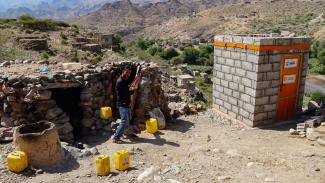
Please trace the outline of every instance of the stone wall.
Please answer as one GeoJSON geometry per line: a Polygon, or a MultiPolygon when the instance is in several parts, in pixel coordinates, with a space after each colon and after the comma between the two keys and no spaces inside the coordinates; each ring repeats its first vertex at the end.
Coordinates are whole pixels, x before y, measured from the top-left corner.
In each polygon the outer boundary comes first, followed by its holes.
{"type": "MultiPolygon", "coordinates": [[[[81,70],[75,71],[54,71],[47,74],[27,74],[7,73],[0,75],[0,110],[1,126],[6,127],[11,127],[29,123],[33,123],[42,120],[46,120],[55,123],[59,131],[60,139],[71,143],[74,139],[73,130],[69,117],[64,110],[62,110],[52,96],[52,89],[58,89],[81,88],[80,103],[74,105],[81,106],[82,112],[82,119],[79,123],[82,128],[81,134],[85,136],[90,135],[97,135],[103,130],[109,131],[112,120],[102,120],[99,116],[99,109],[103,106],[112,106],[114,113],[114,119],[118,118],[115,102],[115,94],[114,89],[116,81],[126,64],[131,65],[135,71],[138,64],[127,62],[111,64],[99,66],[83,65],[81,70]]],[[[167,117],[169,113],[168,104],[161,87],[161,82],[159,72],[156,66],[148,64],[141,64],[143,69],[141,82],[136,103],[137,109],[135,112],[135,124],[144,123],[148,116],[148,112],[153,109],[159,107],[167,117]]]]}
{"type": "Polygon", "coordinates": [[[101,53],[101,46],[98,44],[84,44],[86,45],[82,45],[81,48],[81,49],[85,51],[89,51],[99,53],[101,53]]]}
{"type": "Polygon", "coordinates": [[[106,48],[111,49],[111,48],[113,44],[113,34],[106,34],[102,33],[99,33],[95,34],[96,39],[97,38],[99,46],[100,44],[102,48],[106,48]]]}
{"type": "Polygon", "coordinates": [[[221,43],[227,43],[232,46],[219,45],[215,45],[215,49],[213,87],[213,98],[214,108],[222,112],[227,114],[236,119],[242,121],[250,126],[254,126],[269,122],[276,121],[278,97],[280,87],[281,61],[282,57],[286,55],[301,54],[302,60],[300,79],[299,93],[297,103],[297,111],[301,111],[303,97],[304,93],[305,79],[307,71],[309,54],[309,49],[301,49],[277,51],[255,51],[244,46],[272,46],[277,45],[282,46],[308,44],[310,40],[304,37],[296,38],[288,38],[264,36],[260,35],[255,37],[247,36],[227,36],[221,35],[215,37],[215,41],[221,43]],[[235,46],[236,44],[241,46],[235,46]]]}
{"type": "Polygon", "coordinates": [[[19,43],[24,49],[31,50],[40,51],[49,49],[48,48],[48,44],[46,39],[42,39],[38,38],[39,39],[19,39],[19,43]]]}

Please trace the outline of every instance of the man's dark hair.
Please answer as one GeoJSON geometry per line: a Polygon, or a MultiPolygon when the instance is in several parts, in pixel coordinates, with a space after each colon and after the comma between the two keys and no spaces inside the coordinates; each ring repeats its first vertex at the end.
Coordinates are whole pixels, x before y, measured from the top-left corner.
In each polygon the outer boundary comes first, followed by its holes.
{"type": "Polygon", "coordinates": [[[123,70],[123,71],[128,70],[132,70],[132,67],[130,65],[126,65],[123,70]]]}

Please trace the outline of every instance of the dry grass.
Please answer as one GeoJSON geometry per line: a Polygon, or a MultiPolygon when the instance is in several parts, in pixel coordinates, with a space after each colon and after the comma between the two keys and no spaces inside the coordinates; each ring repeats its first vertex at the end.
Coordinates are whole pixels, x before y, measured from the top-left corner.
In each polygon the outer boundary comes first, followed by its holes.
{"type": "Polygon", "coordinates": [[[39,58],[39,54],[38,52],[30,51],[25,50],[20,47],[19,46],[15,40],[14,40],[17,35],[19,34],[17,30],[13,29],[0,29],[0,60],[6,60],[25,59],[35,59],[39,58]]]}

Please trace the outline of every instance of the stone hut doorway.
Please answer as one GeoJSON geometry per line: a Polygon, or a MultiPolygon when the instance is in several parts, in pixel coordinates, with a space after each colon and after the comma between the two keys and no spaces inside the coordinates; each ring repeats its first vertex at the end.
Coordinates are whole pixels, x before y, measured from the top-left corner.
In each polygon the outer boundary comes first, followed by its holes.
{"type": "Polygon", "coordinates": [[[83,136],[82,133],[82,127],[83,111],[80,105],[81,100],[80,99],[82,88],[80,87],[75,87],[71,88],[63,88],[51,89],[52,95],[52,99],[56,101],[57,106],[63,110],[67,115],[70,119],[70,124],[72,125],[73,129],[73,134],[75,138],[77,141],[81,140],[83,136]]]}

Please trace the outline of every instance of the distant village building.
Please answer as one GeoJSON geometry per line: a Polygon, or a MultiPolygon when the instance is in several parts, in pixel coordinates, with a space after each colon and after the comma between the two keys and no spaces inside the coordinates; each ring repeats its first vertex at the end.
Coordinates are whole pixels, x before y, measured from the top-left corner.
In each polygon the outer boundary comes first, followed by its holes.
{"type": "Polygon", "coordinates": [[[97,42],[102,48],[111,49],[113,44],[113,34],[96,33],[95,33],[95,35],[94,35],[97,40],[97,42]]]}
{"type": "Polygon", "coordinates": [[[77,49],[81,49],[85,51],[90,51],[98,53],[102,50],[100,49],[112,49],[114,48],[113,43],[113,34],[95,33],[93,38],[89,38],[83,37],[80,36],[75,38],[75,42],[73,44],[72,42],[72,47],[77,49]]]}

